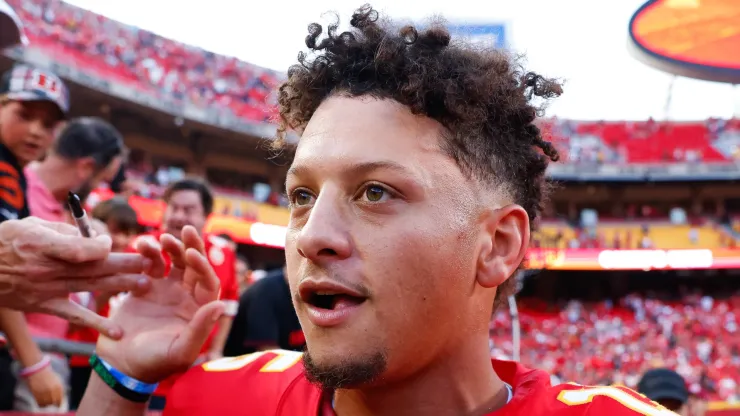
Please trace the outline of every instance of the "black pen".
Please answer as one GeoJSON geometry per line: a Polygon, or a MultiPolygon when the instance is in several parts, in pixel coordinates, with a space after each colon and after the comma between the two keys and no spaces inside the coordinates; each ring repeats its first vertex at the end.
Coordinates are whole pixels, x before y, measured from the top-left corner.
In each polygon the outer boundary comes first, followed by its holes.
{"type": "Polygon", "coordinates": [[[82,236],[88,238],[92,236],[92,227],[78,195],[72,192],[68,192],[68,204],[75,222],[82,236]]]}

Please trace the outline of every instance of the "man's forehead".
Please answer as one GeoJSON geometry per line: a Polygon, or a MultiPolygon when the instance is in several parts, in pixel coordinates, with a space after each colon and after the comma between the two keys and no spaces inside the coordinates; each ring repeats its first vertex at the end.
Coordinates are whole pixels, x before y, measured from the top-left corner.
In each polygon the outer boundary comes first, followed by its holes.
{"type": "Polygon", "coordinates": [[[329,99],[326,105],[322,105],[311,120],[299,142],[294,159],[292,173],[309,169],[329,168],[333,165],[338,168],[342,166],[355,169],[359,166],[400,170],[399,167],[412,167],[417,164],[421,169],[425,163],[435,163],[435,159],[446,157],[440,146],[441,126],[433,120],[413,115],[404,106],[389,100],[357,99],[339,97],[329,99]]]}
{"type": "Polygon", "coordinates": [[[198,192],[194,190],[179,190],[172,193],[170,200],[170,204],[185,205],[200,204],[200,196],[198,192]]]}

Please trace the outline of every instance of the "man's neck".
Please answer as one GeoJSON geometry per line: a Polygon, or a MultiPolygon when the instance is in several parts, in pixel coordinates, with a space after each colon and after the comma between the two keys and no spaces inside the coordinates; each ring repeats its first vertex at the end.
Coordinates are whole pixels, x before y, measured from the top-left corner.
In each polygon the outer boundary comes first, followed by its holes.
{"type": "Polygon", "coordinates": [[[492,369],[487,339],[479,345],[459,346],[438,364],[429,367],[399,383],[394,383],[376,388],[357,390],[337,390],[334,396],[336,413],[340,416],[348,415],[371,416],[390,414],[397,415],[407,415],[432,414],[436,416],[459,415],[479,416],[488,414],[506,404],[508,393],[504,383],[492,369]]]}
{"type": "Polygon", "coordinates": [[[67,165],[56,157],[49,155],[44,161],[40,162],[33,166],[39,179],[59,202],[65,202],[69,191],[71,191],[73,187],[67,165]]]}

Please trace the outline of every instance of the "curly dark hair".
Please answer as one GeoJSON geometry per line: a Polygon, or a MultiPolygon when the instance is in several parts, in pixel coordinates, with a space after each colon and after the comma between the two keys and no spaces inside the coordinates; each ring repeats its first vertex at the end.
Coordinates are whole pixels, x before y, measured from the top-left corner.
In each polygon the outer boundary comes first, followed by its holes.
{"type": "MultiPolygon", "coordinates": [[[[410,25],[397,29],[389,22],[380,21],[378,12],[366,4],[354,13],[350,22],[352,29],[338,34],[338,22],[328,27],[325,38],[320,39],[324,29],[317,23],[309,24],[306,44],[314,56],[301,52],[297,63],[288,70],[288,79],[279,87],[279,127],[274,145],[277,150],[285,145],[288,131],[302,132],[321,103],[330,96],[337,94],[353,97],[364,96],[394,100],[408,107],[413,113],[434,119],[445,127],[447,133],[443,140],[443,149],[454,159],[465,174],[493,188],[502,190],[525,209],[534,228],[548,190],[545,174],[548,163],[559,159],[558,153],[551,143],[543,139],[541,130],[534,124],[548,100],[563,93],[560,83],[523,69],[521,58],[500,50],[477,48],[463,42],[452,42],[450,33],[439,19],[422,31],[410,25]],[[533,103],[535,96],[542,99],[540,106],[533,103]]],[[[499,288],[496,299],[503,301],[516,290],[516,278],[511,278],[499,288]]]]}

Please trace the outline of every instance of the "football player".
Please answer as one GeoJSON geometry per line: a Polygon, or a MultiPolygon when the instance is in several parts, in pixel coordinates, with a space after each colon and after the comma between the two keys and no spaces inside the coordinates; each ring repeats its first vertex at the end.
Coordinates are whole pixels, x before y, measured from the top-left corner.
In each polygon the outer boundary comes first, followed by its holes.
{"type": "MultiPolygon", "coordinates": [[[[441,21],[422,28],[394,26],[367,5],[353,13],[347,33],[310,24],[306,43],[312,54],[302,54],[279,90],[279,125],[276,146],[285,145],[287,129],[301,134],[286,183],[290,214],[285,248],[289,286],[307,344],[306,352],[271,351],[213,361],[189,370],[169,394],[164,416],[205,415],[257,416],[468,415],[574,415],[647,416],[672,415],[670,411],[626,388],[551,384],[547,373],[490,357],[488,326],[495,304],[505,301],[516,285],[512,277],[521,266],[547,190],[545,170],[559,155],[534,124],[539,111],[533,99],[549,99],[562,93],[559,83],[523,69],[521,61],[506,52],[453,42],[441,21]]],[[[102,340],[97,343],[96,369],[79,414],[142,415],[150,389],[162,378],[189,365],[224,307],[217,299],[217,277],[206,267],[205,252],[193,228],[182,232],[182,247],[165,235],[161,242],[176,264],[168,278],[157,280],[151,294],[127,298],[115,319],[127,334],[121,341],[102,340]]],[[[139,251],[157,261],[157,247],[141,245],[139,251]]]]}

